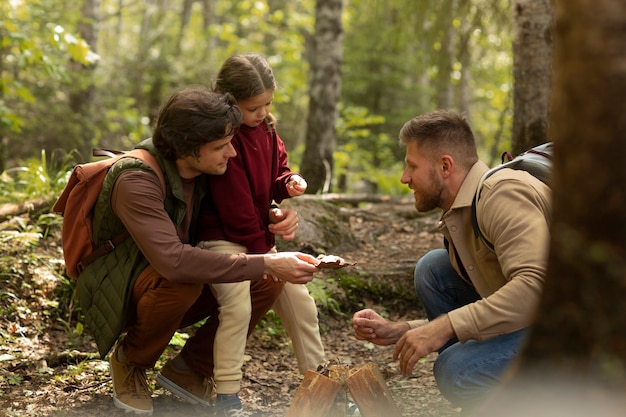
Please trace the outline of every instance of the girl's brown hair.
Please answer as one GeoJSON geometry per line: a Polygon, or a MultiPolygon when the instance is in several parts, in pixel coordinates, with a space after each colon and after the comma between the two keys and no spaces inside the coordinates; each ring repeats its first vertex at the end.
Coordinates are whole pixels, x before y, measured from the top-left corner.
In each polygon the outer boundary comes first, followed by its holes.
{"type": "MultiPolygon", "coordinates": [[[[268,90],[276,91],[277,85],[272,69],[264,57],[259,54],[252,53],[234,55],[228,58],[223,64],[218,73],[213,86],[214,91],[220,93],[229,93],[233,95],[237,101],[246,100],[264,93],[268,90]]],[[[276,119],[270,112],[266,117],[265,122],[269,129],[275,129],[276,119]]]]}

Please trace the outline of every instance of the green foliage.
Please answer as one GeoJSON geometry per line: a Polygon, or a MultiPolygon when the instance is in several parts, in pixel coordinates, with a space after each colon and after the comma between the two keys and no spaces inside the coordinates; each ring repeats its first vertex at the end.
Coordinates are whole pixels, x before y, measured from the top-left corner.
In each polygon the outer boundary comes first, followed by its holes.
{"type": "Polygon", "coordinates": [[[13,373],[5,377],[3,377],[0,381],[1,382],[7,383],[9,385],[16,385],[16,386],[21,384],[24,378],[20,375],[15,373],[13,373]]]}
{"type": "Polygon", "coordinates": [[[46,214],[31,219],[16,217],[11,223],[15,230],[0,230],[0,288],[0,314],[16,324],[7,331],[11,334],[17,334],[28,329],[22,329],[19,324],[26,320],[30,328],[35,328],[38,332],[43,330],[46,321],[61,323],[70,337],[68,343],[72,344],[83,335],[83,318],[80,310],[77,306],[74,293],[75,281],[64,276],[61,260],[40,254],[38,248],[46,243],[48,231],[52,229],[58,232],[60,228],[59,216],[46,214]]]}
{"type": "MultiPolygon", "coordinates": [[[[26,247],[30,247],[37,246],[42,235],[40,233],[27,230],[23,231],[9,230],[2,230],[0,233],[0,243],[8,245],[14,245],[26,247]]],[[[18,227],[23,227],[18,220],[18,227]]],[[[7,262],[6,264],[9,268],[10,263],[7,262]]]]}
{"type": "Polygon", "coordinates": [[[326,310],[334,313],[338,315],[343,315],[342,311],[341,311],[339,302],[333,298],[333,292],[332,285],[336,282],[331,278],[324,280],[319,278],[315,278],[306,285],[310,294],[313,298],[318,306],[320,306],[326,310]]]}
{"type": "Polygon", "coordinates": [[[175,332],[169,343],[170,346],[174,346],[180,348],[182,348],[185,344],[188,338],[189,338],[189,334],[180,332],[175,332]]]}
{"type": "Polygon", "coordinates": [[[283,138],[289,147],[295,146],[298,137],[290,133],[302,127],[302,115],[306,110],[306,60],[304,54],[305,34],[312,31],[313,23],[312,14],[314,0],[294,2],[243,1],[237,2],[216,1],[207,22],[203,18],[203,5],[199,2],[194,3],[189,20],[181,22],[182,1],[176,0],[163,10],[143,2],[130,3],[120,10],[117,2],[105,0],[101,8],[117,14],[118,18],[104,20],[99,23],[100,35],[98,49],[103,55],[96,74],[95,85],[98,92],[96,107],[107,109],[107,115],[98,122],[99,126],[93,145],[121,147],[128,136],[119,129],[121,120],[131,121],[128,117],[130,106],[134,107],[139,121],[146,117],[149,122],[135,125],[123,123],[121,127],[145,135],[149,134],[149,128],[161,103],[173,90],[192,84],[211,85],[218,70],[224,60],[233,53],[256,52],[264,54],[273,68],[279,87],[275,95],[273,110],[280,119],[279,131],[285,133],[283,138]],[[142,25],[143,31],[123,29],[136,27],[142,25]]]}
{"type": "MultiPolygon", "coordinates": [[[[490,160],[493,146],[506,147],[511,135],[512,43],[510,3],[503,0],[474,0],[466,2],[415,2],[407,0],[393,0],[382,2],[371,0],[356,0],[348,3],[346,10],[346,27],[342,101],[345,108],[354,105],[365,106],[371,113],[384,115],[385,121],[376,128],[395,138],[401,126],[412,117],[442,106],[439,97],[447,88],[451,93],[451,107],[469,115],[482,156],[490,160]],[[377,36],[362,36],[376,30],[377,36]],[[455,6],[449,10],[443,10],[449,3],[455,6]],[[443,46],[444,39],[448,39],[450,45],[443,46]],[[449,69],[441,65],[448,62],[449,69]]],[[[399,162],[402,157],[394,150],[399,162]]]]}
{"type": "MultiPolygon", "coordinates": [[[[94,20],[81,14],[82,2],[54,0],[7,1],[0,4],[0,131],[4,140],[0,147],[0,171],[4,161],[10,167],[20,165],[19,160],[32,158],[35,150],[78,149],[73,158],[87,160],[89,148],[96,146],[127,149],[150,134],[155,115],[164,98],[174,90],[193,83],[210,86],[223,60],[234,53],[254,51],[264,54],[272,66],[279,85],[272,110],[279,118],[278,130],[290,153],[290,162],[297,167],[303,151],[308,101],[308,47],[314,27],[315,0],[215,1],[207,21],[204,17],[204,2],[193,2],[188,19],[182,19],[183,0],[173,0],[165,7],[144,2],[131,2],[121,7],[117,1],[103,0],[94,20]],[[91,49],[78,34],[90,25],[98,37],[91,49]]],[[[341,109],[337,140],[334,184],[344,191],[356,191],[355,185],[370,181],[379,193],[398,194],[407,191],[398,181],[403,168],[403,149],[396,144],[397,132],[406,120],[437,107],[443,89],[450,90],[452,106],[469,114],[484,159],[489,160],[509,145],[512,119],[512,44],[510,3],[504,0],[473,0],[466,2],[434,2],[355,0],[345,3],[341,109]]]]}
{"type": "Polygon", "coordinates": [[[100,131],[95,132],[93,140],[93,147],[106,147],[123,150],[128,150],[133,148],[135,144],[151,135],[151,122],[149,117],[142,115],[136,104],[136,100],[130,98],[123,100],[116,100],[116,107],[108,108],[103,115],[107,127],[106,132],[100,131]],[[109,136],[114,136],[117,138],[115,142],[109,143],[109,136]]]}
{"type": "Polygon", "coordinates": [[[46,152],[42,149],[39,160],[32,158],[26,161],[24,166],[9,168],[0,174],[0,203],[4,203],[20,201],[25,201],[39,197],[46,197],[58,195],[66,183],[66,170],[61,170],[49,169],[46,157],[46,152]]]}
{"type": "Polygon", "coordinates": [[[68,59],[87,65],[97,61],[98,56],[92,52],[86,42],[65,29],[59,22],[55,23],[53,19],[58,16],[53,10],[57,5],[50,2],[33,1],[29,2],[17,1],[7,1],[0,3],[0,83],[0,131],[20,132],[26,123],[36,121],[36,115],[28,114],[37,100],[53,97],[53,93],[42,97],[42,92],[46,90],[44,84],[54,86],[67,76],[66,63],[68,59]]]}
{"type": "Polygon", "coordinates": [[[397,286],[370,277],[361,272],[348,269],[339,269],[326,272],[324,278],[314,278],[307,286],[311,295],[315,300],[321,314],[334,315],[342,318],[362,308],[364,299],[373,300],[381,305],[391,305],[395,303],[399,305],[412,305],[415,301],[414,291],[409,291],[405,293],[399,292],[397,286]]]}
{"type": "Polygon", "coordinates": [[[263,331],[268,340],[272,340],[277,343],[282,339],[286,338],[287,336],[286,330],[282,324],[282,320],[272,308],[266,314],[259,322],[255,328],[259,329],[263,331]]]}
{"type": "MultiPolygon", "coordinates": [[[[0,232],[0,274],[3,290],[0,297],[0,309],[4,316],[14,314],[19,315],[31,301],[36,300],[37,311],[28,313],[32,318],[31,323],[37,323],[45,318],[61,323],[71,337],[69,342],[83,335],[82,315],[75,303],[74,291],[75,281],[64,276],[61,259],[50,259],[38,255],[37,250],[46,240],[61,229],[62,217],[45,209],[41,212],[31,212],[29,217],[15,216],[0,232]],[[46,287],[45,292],[41,288],[41,280],[50,280],[55,282],[53,289],[46,287]]],[[[0,175],[0,203],[22,201],[40,197],[48,199],[57,195],[65,183],[65,169],[51,174],[46,159],[46,154],[42,150],[40,159],[31,159],[23,166],[7,170],[0,175]]]]}
{"type": "Polygon", "coordinates": [[[357,0],[347,3],[346,10],[344,48],[344,66],[342,72],[342,102],[345,107],[354,106],[366,107],[370,113],[384,115],[385,120],[376,130],[396,137],[400,126],[408,119],[426,110],[430,110],[434,104],[435,90],[427,75],[432,69],[436,56],[428,42],[438,13],[439,2],[415,2],[404,0],[392,0],[383,2],[372,0],[357,0]],[[362,36],[374,32],[377,36],[362,36]]]}
{"type": "Polygon", "coordinates": [[[342,109],[337,125],[338,145],[334,154],[335,162],[335,169],[334,176],[340,180],[339,192],[359,192],[358,186],[364,182],[374,183],[376,187],[374,191],[385,194],[398,195],[405,192],[406,187],[398,181],[404,168],[395,152],[400,149],[397,139],[386,133],[376,133],[374,129],[385,121],[384,116],[370,115],[365,107],[349,107],[342,109]]]}
{"type": "Polygon", "coordinates": [[[84,316],[78,304],[76,296],[76,281],[64,275],[59,277],[54,293],[54,304],[51,305],[53,311],[49,315],[63,325],[66,332],[70,337],[69,340],[71,344],[77,338],[83,336],[84,332],[84,316]]]}

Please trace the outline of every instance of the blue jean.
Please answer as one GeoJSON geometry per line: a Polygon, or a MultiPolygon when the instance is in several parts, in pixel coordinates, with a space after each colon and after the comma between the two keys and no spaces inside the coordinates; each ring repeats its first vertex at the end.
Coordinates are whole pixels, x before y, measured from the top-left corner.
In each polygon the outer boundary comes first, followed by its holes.
{"type": "MultiPolygon", "coordinates": [[[[452,403],[465,409],[470,409],[479,404],[486,394],[499,383],[504,372],[518,354],[529,329],[523,329],[518,331],[482,341],[470,340],[460,344],[456,339],[449,341],[440,351],[434,365],[434,375],[442,395],[452,403]]],[[[428,253],[417,262],[414,278],[416,294],[424,306],[429,321],[456,308],[481,299],[473,287],[461,278],[451,265],[448,253],[445,249],[437,249],[428,253]]]]}

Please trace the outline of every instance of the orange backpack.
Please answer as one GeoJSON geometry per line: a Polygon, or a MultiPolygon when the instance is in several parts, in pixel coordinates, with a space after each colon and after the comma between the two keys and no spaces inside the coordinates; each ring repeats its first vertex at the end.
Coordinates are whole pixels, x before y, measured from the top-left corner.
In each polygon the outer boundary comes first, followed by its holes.
{"type": "Polygon", "coordinates": [[[99,257],[111,251],[118,245],[124,242],[130,235],[126,230],[97,248],[94,243],[92,222],[95,206],[105,178],[111,166],[121,158],[132,157],[141,160],[152,167],[165,191],[165,180],[162,172],[155,157],[146,150],[136,149],[128,152],[97,150],[92,151],[94,156],[109,156],[108,159],[92,162],[77,165],[73,170],[66,186],[53,207],[53,211],[63,215],[62,236],[62,245],[67,273],[69,277],[76,279],[85,268],[99,257]]]}

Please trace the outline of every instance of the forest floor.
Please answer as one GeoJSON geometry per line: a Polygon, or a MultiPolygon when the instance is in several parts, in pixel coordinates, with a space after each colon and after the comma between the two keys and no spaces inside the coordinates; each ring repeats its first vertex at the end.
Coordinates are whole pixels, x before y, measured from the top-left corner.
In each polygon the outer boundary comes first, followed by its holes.
{"type": "MultiPolygon", "coordinates": [[[[415,261],[429,249],[441,247],[441,237],[436,230],[437,214],[418,216],[413,206],[411,198],[330,209],[327,216],[341,237],[329,245],[312,224],[306,225],[307,218],[320,220],[320,208],[306,200],[293,207],[299,211],[303,238],[284,246],[314,253],[322,249],[327,253],[341,256],[358,264],[338,270],[320,272],[310,288],[318,303],[322,336],[329,364],[345,365],[352,370],[363,364],[375,364],[380,370],[396,404],[403,416],[457,417],[460,412],[441,397],[432,374],[435,353],[420,360],[410,377],[401,375],[397,361],[392,360],[393,346],[381,347],[355,339],[350,323],[352,314],[360,308],[370,307],[392,319],[423,318],[423,311],[413,295],[412,272],[415,261]]],[[[76,416],[109,417],[126,415],[112,403],[108,362],[99,358],[89,332],[76,323],[76,306],[71,295],[73,285],[62,276],[63,268],[58,226],[44,238],[9,232],[6,223],[0,233],[3,242],[0,251],[1,266],[0,331],[2,338],[0,349],[0,416],[76,416]],[[37,240],[35,245],[29,244],[29,238],[37,240]]],[[[299,372],[289,341],[276,318],[270,315],[254,332],[247,345],[241,396],[245,407],[253,416],[285,416],[303,377],[299,372]]],[[[175,355],[180,345],[174,339],[155,368],[148,376],[154,389],[154,416],[212,416],[210,408],[188,405],[157,385],[153,380],[165,360],[175,355]]],[[[345,401],[333,407],[337,410],[345,406],[345,401]]]]}

